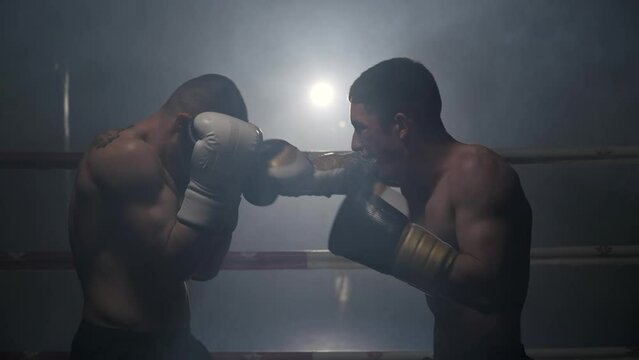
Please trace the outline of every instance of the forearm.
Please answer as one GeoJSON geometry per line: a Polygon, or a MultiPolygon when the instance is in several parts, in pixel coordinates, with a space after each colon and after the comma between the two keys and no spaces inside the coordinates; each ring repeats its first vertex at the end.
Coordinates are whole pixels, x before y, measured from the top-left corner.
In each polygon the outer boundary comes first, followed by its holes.
{"type": "Polygon", "coordinates": [[[194,273],[202,271],[207,267],[205,264],[209,264],[208,269],[204,273],[212,273],[211,260],[215,258],[220,248],[228,247],[231,236],[230,232],[219,233],[204,229],[199,229],[184,224],[179,221],[175,221],[168,235],[162,250],[163,265],[176,277],[185,280],[191,277],[194,273]]]}
{"type": "Polygon", "coordinates": [[[244,198],[254,205],[261,206],[271,205],[280,196],[301,196],[305,195],[318,196],[345,195],[356,191],[366,186],[374,181],[372,166],[371,162],[364,159],[361,155],[356,153],[340,154],[328,154],[317,157],[311,161],[308,155],[300,151],[292,145],[282,140],[267,140],[263,144],[260,154],[260,160],[253,174],[243,190],[244,198]]]}
{"type": "Polygon", "coordinates": [[[205,255],[198,265],[196,270],[191,276],[191,280],[202,281],[207,281],[217,276],[223,261],[229,249],[231,240],[231,234],[227,238],[223,239],[220,238],[213,248],[207,253],[205,255]]]}
{"type": "Polygon", "coordinates": [[[307,195],[329,196],[334,195],[347,195],[373,183],[376,180],[372,173],[372,163],[364,159],[360,154],[356,153],[336,154],[331,153],[320,156],[313,160],[313,177],[307,181],[307,195]]]}
{"type": "Polygon", "coordinates": [[[313,175],[303,178],[297,179],[297,181],[280,187],[278,191],[280,195],[287,196],[300,196],[304,195],[313,196],[324,196],[329,197],[332,195],[344,195],[348,193],[348,184],[342,169],[326,170],[327,171],[314,170],[313,175]]]}
{"type": "Polygon", "coordinates": [[[457,256],[452,266],[448,275],[442,282],[439,287],[438,295],[445,297],[463,304],[482,312],[487,313],[491,312],[498,304],[498,300],[496,282],[495,276],[491,275],[482,262],[476,258],[470,255],[461,253],[457,256]]]}

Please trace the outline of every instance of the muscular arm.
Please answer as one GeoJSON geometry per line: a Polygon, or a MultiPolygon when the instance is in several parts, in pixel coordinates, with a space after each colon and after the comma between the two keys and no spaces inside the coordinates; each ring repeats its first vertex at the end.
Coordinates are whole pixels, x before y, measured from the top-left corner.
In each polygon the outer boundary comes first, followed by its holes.
{"type": "Polygon", "coordinates": [[[516,173],[505,163],[493,156],[482,156],[462,164],[462,168],[452,173],[450,180],[455,217],[455,227],[459,251],[460,252],[453,265],[445,292],[448,296],[480,311],[489,312],[503,302],[503,293],[506,285],[503,281],[504,272],[513,270],[505,268],[508,256],[514,256],[512,242],[523,240],[517,238],[515,228],[517,222],[512,220],[519,215],[515,196],[520,185],[516,173]]]}
{"type": "Polygon", "coordinates": [[[226,234],[213,234],[204,237],[211,238],[215,238],[214,244],[210,247],[207,250],[203,255],[195,271],[191,276],[191,279],[197,281],[206,281],[215,277],[218,273],[221,267],[221,265],[225,257],[229,250],[231,241],[231,233],[226,234]]]}
{"type": "Polygon", "coordinates": [[[139,257],[146,259],[150,259],[150,263],[156,265],[163,274],[183,280],[188,279],[199,267],[202,273],[200,278],[213,277],[217,272],[216,268],[202,268],[202,262],[216,250],[228,249],[231,233],[215,234],[194,228],[180,222],[176,218],[179,204],[174,190],[168,185],[164,168],[154,150],[147,144],[137,139],[119,138],[106,146],[93,149],[89,155],[88,162],[91,177],[99,188],[106,205],[115,216],[115,220],[136,244],[131,244],[131,249],[139,249],[139,257]]]}

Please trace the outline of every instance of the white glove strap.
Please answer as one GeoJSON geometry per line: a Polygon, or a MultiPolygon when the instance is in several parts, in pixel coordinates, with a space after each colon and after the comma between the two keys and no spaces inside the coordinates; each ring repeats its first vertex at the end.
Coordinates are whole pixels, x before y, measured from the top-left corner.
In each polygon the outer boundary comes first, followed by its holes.
{"type": "Polygon", "coordinates": [[[219,231],[234,231],[238,220],[238,209],[240,198],[234,199],[227,199],[223,202],[217,201],[209,194],[208,194],[196,184],[191,182],[185,192],[184,199],[177,215],[179,220],[184,223],[199,228],[204,228],[215,229],[219,231]]]}

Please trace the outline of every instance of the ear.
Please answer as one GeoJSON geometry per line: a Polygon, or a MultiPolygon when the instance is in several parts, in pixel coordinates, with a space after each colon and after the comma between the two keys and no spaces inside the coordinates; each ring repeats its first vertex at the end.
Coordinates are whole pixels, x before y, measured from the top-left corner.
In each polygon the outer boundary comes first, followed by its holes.
{"type": "Polygon", "coordinates": [[[175,120],[175,124],[178,129],[182,129],[186,127],[189,122],[193,120],[193,116],[191,114],[184,112],[180,112],[182,113],[178,113],[175,120]]]}
{"type": "Polygon", "coordinates": [[[194,117],[189,113],[181,112],[176,115],[175,120],[173,124],[173,132],[179,134],[183,142],[193,145],[197,140],[194,136],[192,127],[194,117]]]}
{"type": "Polygon", "coordinates": [[[190,113],[180,112],[182,113],[178,113],[175,117],[175,121],[173,124],[175,130],[179,132],[180,131],[187,128],[193,119],[193,117],[190,113]]]}
{"type": "Polygon", "coordinates": [[[412,126],[412,119],[411,119],[403,113],[395,113],[393,120],[393,125],[394,129],[400,137],[400,140],[406,140],[407,137],[412,126]]]}

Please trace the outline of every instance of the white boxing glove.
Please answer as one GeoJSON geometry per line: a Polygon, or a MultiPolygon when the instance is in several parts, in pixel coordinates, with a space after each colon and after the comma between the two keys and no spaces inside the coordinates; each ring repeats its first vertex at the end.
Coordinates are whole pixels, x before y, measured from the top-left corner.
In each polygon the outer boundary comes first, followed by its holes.
{"type": "Polygon", "coordinates": [[[189,134],[195,143],[191,159],[190,181],[185,192],[185,196],[177,216],[180,221],[189,225],[201,228],[212,228],[219,231],[233,231],[237,225],[238,209],[241,193],[241,186],[250,168],[254,166],[256,159],[256,151],[262,140],[262,133],[256,126],[244,121],[224,114],[212,112],[205,112],[196,116],[189,130],[189,134]]]}

